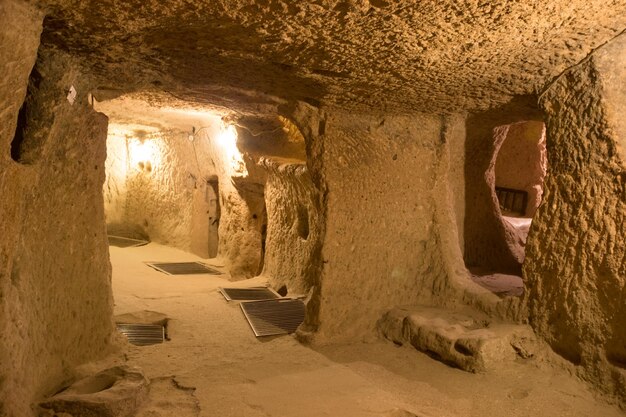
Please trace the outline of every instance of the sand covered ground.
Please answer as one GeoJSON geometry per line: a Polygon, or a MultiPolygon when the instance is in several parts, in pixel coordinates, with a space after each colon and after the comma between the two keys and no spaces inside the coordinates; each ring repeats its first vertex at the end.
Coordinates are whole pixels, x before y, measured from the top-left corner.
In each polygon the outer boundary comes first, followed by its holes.
{"type": "MultiPolygon", "coordinates": [[[[137,417],[186,416],[255,417],[382,416],[458,417],[519,416],[623,416],[620,410],[597,399],[584,383],[562,371],[532,360],[513,364],[506,369],[485,374],[473,374],[448,367],[409,347],[399,347],[388,341],[367,344],[304,346],[290,336],[256,339],[236,303],[227,303],[216,289],[221,286],[249,286],[263,284],[259,278],[230,284],[227,275],[168,276],[144,265],[143,261],[187,261],[201,259],[181,251],[154,244],[137,248],[110,247],[116,314],[147,310],[165,313],[170,319],[168,330],[171,340],[159,345],[140,347],[126,345],[116,360],[140,367],[151,380],[151,396],[139,412],[137,417]]],[[[221,267],[220,260],[209,260],[210,264],[221,267]]]]}

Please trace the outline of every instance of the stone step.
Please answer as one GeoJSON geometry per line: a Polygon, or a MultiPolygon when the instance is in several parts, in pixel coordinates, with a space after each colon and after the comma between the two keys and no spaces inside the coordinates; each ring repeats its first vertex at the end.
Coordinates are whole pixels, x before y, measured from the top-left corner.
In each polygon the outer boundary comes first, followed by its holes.
{"type": "Polygon", "coordinates": [[[456,311],[430,307],[413,306],[395,308],[388,312],[379,320],[377,327],[382,336],[398,344],[409,344],[432,357],[449,365],[471,372],[483,372],[500,367],[507,362],[514,361],[520,358],[527,359],[533,356],[539,347],[531,327],[524,325],[508,324],[492,319],[481,313],[472,310],[456,311]]]}

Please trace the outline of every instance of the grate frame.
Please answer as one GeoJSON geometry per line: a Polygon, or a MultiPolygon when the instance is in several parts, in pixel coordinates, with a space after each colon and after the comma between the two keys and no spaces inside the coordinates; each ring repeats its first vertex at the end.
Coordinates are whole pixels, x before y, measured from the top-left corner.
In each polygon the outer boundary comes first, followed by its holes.
{"type": "Polygon", "coordinates": [[[498,202],[501,210],[517,214],[523,216],[526,211],[528,199],[528,195],[527,191],[495,186],[498,202]]]}
{"type": "Polygon", "coordinates": [[[305,316],[305,307],[303,302],[298,299],[280,298],[282,299],[255,301],[245,301],[240,303],[240,307],[247,321],[256,337],[260,337],[289,334],[294,333],[304,320],[305,316]]]}
{"type": "Polygon", "coordinates": [[[162,325],[149,324],[131,323],[116,323],[117,330],[125,336],[131,344],[138,346],[145,346],[163,343],[165,339],[165,327],[162,325]]]}
{"type": "Polygon", "coordinates": [[[149,242],[144,240],[129,238],[120,236],[112,235],[107,235],[108,242],[109,246],[113,246],[121,248],[126,248],[143,246],[148,244],[149,242]]]}
{"type": "Polygon", "coordinates": [[[217,275],[221,275],[221,272],[201,262],[191,261],[193,262],[145,262],[146,265],[160,272],[170,275],[196,275],[200,274],[217,275]]]}
{"type": "Polygon", "coordinates": [[[245,287],[241,288],[225,287],[219,287],[218,289],[227,301],[257,301],[277,299],[283,298],[278,293],[271,288],[262,286],[263,287],[245,287]]]}

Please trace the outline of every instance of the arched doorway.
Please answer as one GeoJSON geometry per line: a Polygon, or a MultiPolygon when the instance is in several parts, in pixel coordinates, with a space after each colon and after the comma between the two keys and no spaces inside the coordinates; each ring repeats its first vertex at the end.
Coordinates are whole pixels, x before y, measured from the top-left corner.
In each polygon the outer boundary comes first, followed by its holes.
{"type": "Polygon", "coordinates": [[[499,218],[506,230],[505,237],[509,247],[521,264],[525,258],[525,249],[526,241],[533,217],[541,201],[543,193],[543,184],[547,169],[547,159],[545,142],[545,127],[542,121],[526,121],[505,126],[506,134],[501,144],[494,155],[495,160],[493,190],[496,197],[499,218]]]}
{"type": "Polygon", "coordinates": [[[480,180],[485,194],[480,207],[476,206],[482,216],[474,220],[474,236],[484,235],[481,256],[475,257],[474,262],[467,265],[473,281],[500,296],[522,296],[524,287],[521,271],[525,256],[525,247],[532,220],[543,195],[543,184],[547,169],[547,159],[545,141],[545,127],[542,121],[532,120],[500,125],[492,129],[490,152],[488,156],[489,161],[480,180]]]}

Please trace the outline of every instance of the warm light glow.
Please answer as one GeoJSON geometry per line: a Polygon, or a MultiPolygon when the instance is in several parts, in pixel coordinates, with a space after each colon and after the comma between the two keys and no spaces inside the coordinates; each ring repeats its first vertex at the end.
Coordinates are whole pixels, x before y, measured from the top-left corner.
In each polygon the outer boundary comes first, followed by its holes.
{"type": "Polygon", "coordinates": [[[133,138],[134,139],[129,139],[128,146],[131,167],[132,167],[141,171],[151,171],[158,161],[158,149],[154,141],[148,140],[141,141],[133,138]]]}
{"type": "Polygon", "coordinates": [[[237,132],[234,126],[230,125],[225,125],[222,129],[222,130],[219,136],[219,140],[224,144],[230,144],[234,146],[236,146],[237,134],[237,132]]]}
{"type": "Polygon", "coordinates": [[[231,125],[223,125],[222,129],[218,136],[217,141],[223,149],[226,160],[232,171],[232,176],[247,176],[248,174],[242,155],[236,145],[238,136],[236,128],[231,125]]]}
{"type": "Polygon", "coordinates": [[[152,151],[147,143],[139,143],[134,141],[130,143],[130,152],[133,165],[134,164],[145,161],[150,160],[152,156],[152,151]]]}

